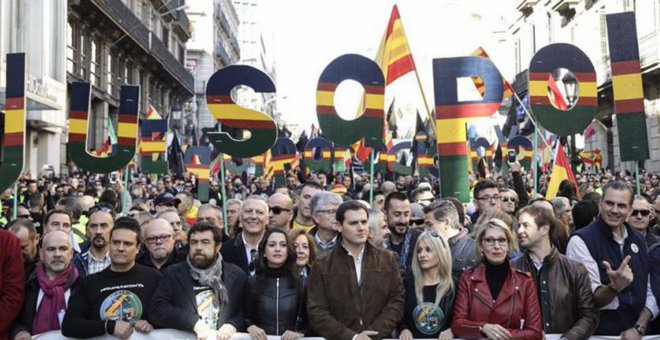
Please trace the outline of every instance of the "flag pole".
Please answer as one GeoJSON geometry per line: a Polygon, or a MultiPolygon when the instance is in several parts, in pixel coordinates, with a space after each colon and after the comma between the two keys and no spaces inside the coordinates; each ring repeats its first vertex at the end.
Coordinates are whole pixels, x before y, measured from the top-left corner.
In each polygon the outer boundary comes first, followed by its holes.
{"type": "Polygon", "coordinates": [[[637,190],[636,191],[637,195],[640,195],[641,190],[640,185],[639,172],[639,168],[638,161],[632,161],[634,162],[634,166],[636,181],[636,186],[637,190]]]}
{"type": "MultiPolygon", "coordinates": [[[[226,234],[229,235],[227,216],[227,203],[226,205],[227,200],[225,182],[226,184],[224,165],[224,157],[222,152],[220,151],[218,155],[218,160],[220,163],[220,174],[221,190],[221,194],[223,221],[223,228],[226,234]]],[[[221,132],[222,128],[221,129],[222,124],[218,122],[218,132],[221,132]]]]}
{"type": "Polygon", "coordinates": [[[126,215],[127,211],[128,211],[127,202],[127,197],[129,188],[128,184],[130,169],[128,165],[124,167],[124,189],[121,196],[122,211],[122,215],[126,215]]]}
{"type": "Polygon", "coordinates": [[[374,186],[374,148],[372,147],[370,151],[370,187],[369,202],[371,206],[373,206],[374,186]]]}
{"type": "Polygon", "coordinates": [[[533,149],[534,149],[532,157],[532,167],[533,177],[534,193],[536,194],[538,193],[537,188],[538,190],[538,166],[537,162],[538,142],[538,127],[535,123],[534,126],[534,130],[533,149]]]}
{"type": "Polygon", "coordinates": [[[17,213],[18,197],[18,180],[14,185],[14,195],[13,202],[12,219],[14,219],[14,221],[17,217],[17,213]]]}

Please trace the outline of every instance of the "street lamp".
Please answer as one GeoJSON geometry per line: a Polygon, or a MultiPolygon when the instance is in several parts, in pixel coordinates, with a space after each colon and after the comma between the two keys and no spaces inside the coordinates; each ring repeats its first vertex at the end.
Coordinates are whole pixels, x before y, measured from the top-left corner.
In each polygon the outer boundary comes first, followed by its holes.
{"type": "Polygon", "coordinates": [[[563,80],[562,78],[569,109],[573,107],[578,99],[578,89],[577,80],[570,71],[564,75],[563,80]]]}

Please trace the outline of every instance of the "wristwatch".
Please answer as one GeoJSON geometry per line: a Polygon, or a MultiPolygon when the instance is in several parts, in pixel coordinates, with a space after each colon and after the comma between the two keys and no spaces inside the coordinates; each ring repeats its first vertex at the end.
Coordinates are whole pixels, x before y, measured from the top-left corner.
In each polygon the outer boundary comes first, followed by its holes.
{"type": "Polygon", "coordinates": [[[636,324],[632,327],[642,336],[644,336],[646,332],[646,326],[640,324],[636,324]]]}

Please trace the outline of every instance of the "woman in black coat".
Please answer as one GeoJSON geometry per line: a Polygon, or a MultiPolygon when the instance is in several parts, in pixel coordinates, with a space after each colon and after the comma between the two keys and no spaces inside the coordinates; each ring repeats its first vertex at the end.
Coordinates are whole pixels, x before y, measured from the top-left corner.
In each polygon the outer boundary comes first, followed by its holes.
{"type": "Polygon", "coordinates": [[[306,322],[304,301],[303,297],[304,293],[299,284],[299,273],[295,263],[296,257],[285,232],[279,229],[268,230],[259,245],[258,252],[260,256],[257,262],[256,275],[248,279],[248,287],[246,297],[245,323],[249,334],[253,339],[266,340],[266,335],[281,335],[283,340],[295,339],[303,336],[306,322]]]}

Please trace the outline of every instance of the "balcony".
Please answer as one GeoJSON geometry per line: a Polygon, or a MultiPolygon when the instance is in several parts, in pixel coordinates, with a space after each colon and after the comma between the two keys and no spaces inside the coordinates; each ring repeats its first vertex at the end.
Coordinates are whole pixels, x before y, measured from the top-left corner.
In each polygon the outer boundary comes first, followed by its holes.
{"type": "MultiPolygon", "coordinates": [[[[186,94],[192,96],[194,92],[194,82],[192,74],[186,70],[183,64],[175,58],[158,37],[154,35],[130,9],[124,5],[122,1],[112,0],[91,0],[91,1],[80,1],[80,12],[83,13],[92,9],[87,7],[91,4],[106,15],[123,33],[128,39],[117,40],[117,43],[126,44],[131,40],[136,44],[149,56],[162,65],[162,67],[180,86],[186,94]]],[[[187,19],[184,13],[183,17],[187,19]]],[[[147,59],[147,63],[151,62],[147,59]]]]}
{"type": "Polygon", "coordinates": [[[523,13],[523,15],[527,16],[531,14],[533,12],[534,6],[538,4],[540,0],[521,0],[516,7],[517,10],[523,13]]]}
{"type": "Polygon", "coordinates": [[[562,28],[569,22],[570,22],[576,13],[576,9],[580,1],[581,0],[560,0],[552,4],[552,10],[557,12],[562,18],[562,28]]]}
{"type": "Polygon", "coordinates": [[[221,60],[223,65],[225,66],[227,65],[231,65],[233,62],[232,58],[229,55],[223,46],[216,46],[215,49],[215,55],[221,60]]]}

